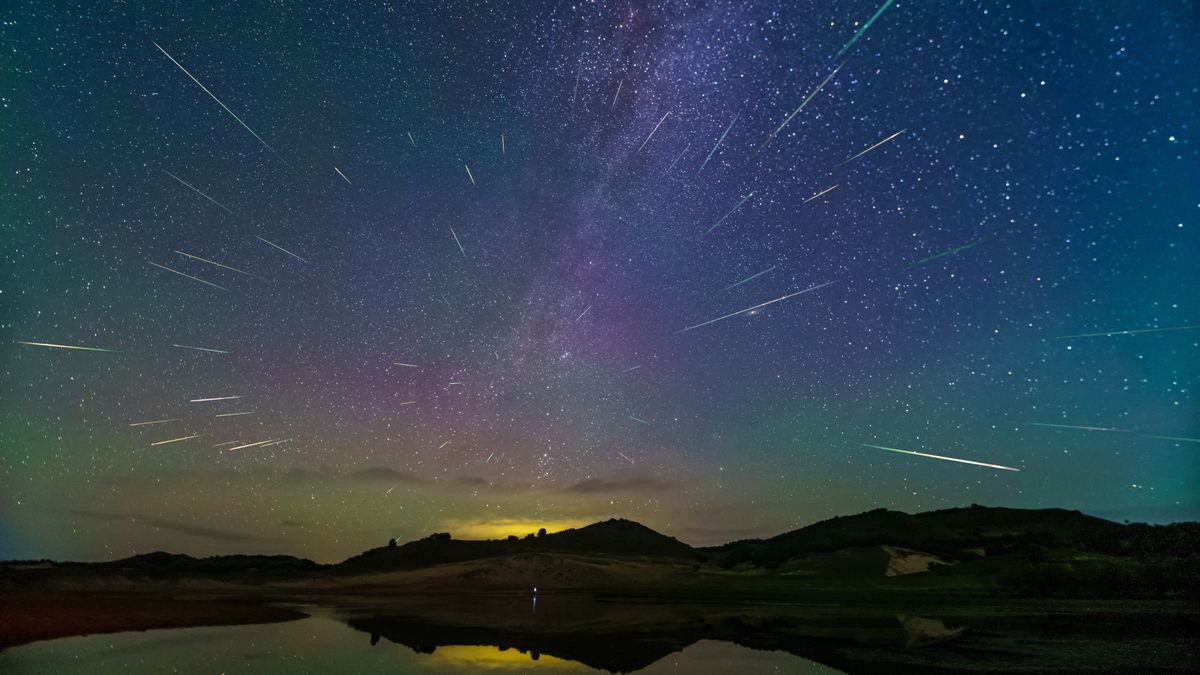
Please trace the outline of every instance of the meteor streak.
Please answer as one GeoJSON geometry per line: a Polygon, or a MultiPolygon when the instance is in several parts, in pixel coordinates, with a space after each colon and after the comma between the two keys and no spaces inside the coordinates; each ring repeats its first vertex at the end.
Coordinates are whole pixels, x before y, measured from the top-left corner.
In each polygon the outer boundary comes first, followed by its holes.
{"type": "Polygon", "coordinates": [[[240,396],[231,396],[217,397],[201,398],[189,400],[190,403],[203,402],[208,402],[217,401],[239,399],[243,397],[239,395],[240,396]]]}
{"type": "Polygon", "coordinates": [[[252,129],[209,90],[185,68],[159,45],[155,42],[152,42],[160,51],[186,74],[194,82],[242,126],[254,136],[259,142],[282,162],[287,165],[286,161],[252,129]]]}
{"type": "Polygon", "coordinates": [[[347,184],[352,185],[352,184],[343,172],[339,168],[335,166],[334,168],[336,173],[344,180],[347,184]]]}
{"type": "Polygon", "coordinates": [[[231,441],[227,442],[224,442],[217,444],[212,445],[211,447],[222,447],[232,445],[234,445],[241,442],[239,441],[231,441]]]}
{"type": "Polygon", "coordinates": [[[501,146],[502,154],[506,154],[505,138],[505,134],[501,133],[500,136],[500,144],[501,146]]]}
{"type": "Polygon", "coordinates": [[[264,447],[269,447],[292,441],[292,437],[287,439],[275,440],[264,443],[261,447],[266,448],[264,447]]]}
{"type": "Polygon", "coordinates": [[[637,153],[640,153],[648,143],[654,134],[661,125],[669,115],[671,111],[668,111],[660,120],[659,122],[650,133],[638,150],[637,153]]]}
{"type": "Polygon", "coordinates": [[[729,211],[714,223],[706,232],[706,234],[710,232],[720,225],[721,223],[733,213],[755,193],[752,191],[746,195],[729,211]]]}
{"type": "Polygon", "coordinates": [[[116,350],[98,348],[81,346],[77,346],[48,343],[21,341],[16,341],[17,343],[31,346],[35,346],[51,348],[78,350],[102,352],[116,353],[116,350]]]}
{"type": "Polygon", "coordinates": [[[224,291],[228,291],[228,289],[218,285],[168,267],[150,261],[146,261],[151,265],[159,268],[179,275],[219,289],[224,291]]]}
{"type": "Polygon", "coordinates": [[[873,15],[854,35],[841,49],[834,58],[840,58],[869,28],[895,0],[886,0],[873,15]]]}
{"type": "Polygon", "coordinates": [[[906,128],[901,130],[871,146],[838,165],[838,166],[842,166],[866,154],[876,148],[890,141],[900,135],[906,132],[906,128]]]}
{"type": "Polygon", "coordinates": [[[839,186],[836,184],[823,190],[804,200],[803,200],[802,204],[808,203],[837,188],[839,186]]]}
{"type": "Polygon", "coordinates": [[[451,442],[448,440],[447,440],[438,447],[438,449],[442,449],[443,448],[451,442]]]}
{"type": "Polygon", "coordinates": [[[913,267],[922,265],[936,259],[956,253],[971,248],[980,244],[983,240],[981,239],[956,248],[941,252],[936,254],[913,262],[909,264],[909,267],[913,267]]]}
{"type": "Polygon", "coordinates": [[[679,334],[742,314],[803,294],[816,290],[834,283],[840,280],[833,280],[809,287],[809,288],[796,292],[750,307],[698,324],[679,330],[674,334],[679,334]]]}
{"type": "Polygon", "coordinates": [[[622,373],[626,373],[640,368],[643,367],[639,364],[626,369],[620,372],[622,373]]]}
{"type": "Polygon", "coordinates": [[[244,412],[224,413],[220,414],[216,414],[215,417],[224,417],[239,416],[253,414],[253,411],[246,411],[244,412]]]}
{"type": "Polygon", "coordinates": [[[230,354],[231,352],[222,350],[207,348],[175,344],[171,345],[180,348],[184,348],[188,349],[221,354],[230,354]]]}
{"type": "Polygon", "coordinates": [[[1144,434],[1145,437],[1163,440],[1176,441],[1181,442],[1200,443],[1200,439],[1196,438],[1178,437],[1170,436],[1154,435],[1144,434]]]}
{"type": "Polygon", "coordinates": [[[774,265],[769,268],[729,285],[721,290],[729,290],[752,280],[776,269],[774,265]]]}
{"type": "Polygon", "coordinates": [[[615,107],[615,105],[623,84],[623,80],[624,79],[620,80],[616,91],[613,98],[610,108],[615,107]]]}
{"type": "MultiPolygon", "coordinates": [[[[452,226],[448,226],[452,234],[454,240],[465,260],[467,256],[463,247],[452,226]]],[[[448,301],[446,305],[449,305],[448,301]]]]}
{"type": "Polygon", "coordinates": [[[664,173],[670,172],[671,170],[687,151],[691,147],[689,142],[679,154],[670,164],[667,168],[664,173]]]}
{"type": "Polygon", "coordinates": [[[1115,428],[1091,426],[1069,425],[1048,423],[1025,422],[1016,424],[1021,425],[1028,425],[1051,428],[1070,429],[1077,430],[1127,433],[1132,433],[1134,430],[1115,428]]]}
{"type": "Polygon", "coordinates": [[[649,425],[651,424],[647,421],[643,419],[633,416],[629,416],[630,419],[645,425],[649,425]]]}
{"type": "Polygon", "coordinates": [[[164,170],[164,172],[175,180],[203,197],[207,200],[221,208],[232,215],[234,214],[228,207],[214,199],[202,191],[176,176],[170,172],[164,170]]]}
{"type": "Polygon", "coordinates": [[[740,112],[735,115],[735,116],[724,131],[698,170],[696,174],[700,173],[720,146],[733,125],[740,116],[740,112]]]}
{"type": "Polygon", "coordinates": [[[262,441],[251,443],[229,448],[226,452],[230,452],[242,449],[260,446],[270,443],[272,443],[272,440],[266,440],[262,441]]]}
{"type": "Polygon", "coordinates": [[[155,446],[169,444],[173,443],[187,440],[199,437],[201,435],[197,434],[178,438],[171,439],[150,443],[151,446],[155,446]]]}
{"type": "Polygon", "coordinates": [[[246,275],[253,276],[249,273],[239,269],[197,256],[177,250],[174,250],[176,253],[186,257],[226,269],[246,275]]]}
{"type": "Polygon", "coordinates": [[[420,368],[420,366],[413,364],[406,363],[400,362],[392,362],[393,365],[411,368],[420,368]]]}
{"type": "Polygon", "coordinates": [[[171,422],[178,421],[183,418],[173,418],[169,419],[165,419],[159,420],[130,423],[128,427],[134,427],[159,424],[171,422]]]}
{"type": "Polygon", "coordinates": [[[415,146],[416,148],[416,144],[411,134],[411,132],[405,132],[414,148],[415,146]]]}
{"type": "Polygon", "coordinates": [[[619,451],[615,452],[631,464],[634,464],[634,461],[627,456],[623,453],[619,451]]]}
{"type": "Polygon", "coordinates": [[[960,463],[1015,472],[1021,471],[1015,468],[999,465],[984,463],[970,460],[955,458],[920,452],[862,443],[863,446],[878,449],[899,453],[960,463]]]}
{"type": "Polygon", "coordinates": [[[265,243],[303,262],[307,263],[307,260],[276,244],[260,236],[255,235],[256,238],[265,243]]]}
{"type": "Polygon", "coordinates": [[[572,100],[572,104],[575,103],[579,86],[581,75],[582,65],[581,60],[577,66],[577,76],[574,87],[573,91],[572,100]]]}
{"type": "Polygon", "coordinates": [[[472,185],[475,186],[476,184],[475,180],[471,171],[468,165],[464,164],[464,168],[465,168],[470,180],[472,185]]]}
{"type": "Polygon", "coordinates": [[[1200,325],[1190,325],[1186,326],[1155,328],[1129,330],[1070,335],[1056,337],[1055,339],[1065,339],[1089,337],[1101,337],[1147,333],[1170,331],[1190,330],[1200,328],[1200,325]]]}
{"type": "Polygon", "coordinates": [[[415,400],[410,400],[412,401],[407,401],[399,403],[398,405],[401,406],[405,406],[417,403],[417,401],[415,400]]]}
{"type": "Polygon", "coordinates": [[[797,109],[790,114],[781,124],[778,128],[771,133],[768,137],[751,156],[747,162],[751,160],[764,149],[769,142],[774,139],[783,128],[798,114],[804,109],[807,105],[839,71],[842,65],[838,65],[804,100],[797,109]]]}
{"type": "Polygon", "coordinates": [[[579,314],[575,320],[576,323],[580,321],[583,317],[585,315],[590,311],[591,307],[590,304],[585,310],[579,314]]]}

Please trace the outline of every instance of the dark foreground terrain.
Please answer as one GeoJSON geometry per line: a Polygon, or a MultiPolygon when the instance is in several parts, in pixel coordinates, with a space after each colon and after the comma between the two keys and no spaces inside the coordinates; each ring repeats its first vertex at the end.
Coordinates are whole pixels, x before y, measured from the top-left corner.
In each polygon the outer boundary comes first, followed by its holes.
{"type": "Polygon", "coordinates": [[[1200,668],[1193,635],[1199,634],[1197,525],[1121,525],[1068,511],[971,508],[912,515],[880,510],[823,522],[769,539],[698,549],[629,521],[609,521],[570,531],[493,541],[460,541],[442,533],[408,544],[382,546],[331,566],[287,556],[225,556],[203,559],[159,553],[99,564],[28,561],[0,566],[0,649],[58,637],[150,629],[283,622],[328,615],[363,635],[368,648],[386,641],[425,655],[461,646],[487,646],[536,659],[543,655],[610,672],[635,672],[703,640],[790,654],[846,672],[1186,672],[1200,668]]]}

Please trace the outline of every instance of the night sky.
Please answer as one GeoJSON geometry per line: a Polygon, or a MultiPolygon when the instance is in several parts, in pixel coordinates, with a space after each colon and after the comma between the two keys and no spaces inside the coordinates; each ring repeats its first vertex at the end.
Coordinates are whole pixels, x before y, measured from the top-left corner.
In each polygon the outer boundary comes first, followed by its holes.
{"type": "Polygon", "coordinates": [[[447,530],[459,537],[492,537],[626,516],[696,545],[782,532],[829,517],[881,507],[912,511],[976,504],[1075,508],[1104,517],[1162,522],[1200,517],[1200,145],[1200,11],[1190,0],[1078,2],[929,2],[866,0],[774,3],[731,1],[689,5],[628,3],[92,3],[12,2],[0,11],[0,265],[0,558],[108,559],[160,549],[197,555],[271,551],[331,561],[386,542],[447,530]],[[993,468],[889,451],[886,447],[997,465],[993,468]]]}

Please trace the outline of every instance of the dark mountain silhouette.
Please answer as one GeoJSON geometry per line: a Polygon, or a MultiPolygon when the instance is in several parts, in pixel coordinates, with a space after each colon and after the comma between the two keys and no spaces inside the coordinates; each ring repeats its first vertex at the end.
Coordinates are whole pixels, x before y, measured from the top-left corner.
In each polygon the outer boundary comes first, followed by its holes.
{"type": "Polygon", "coordinates": [[[538,585],[548,590],[617,590],[621,592],[768,595],[779,592],[801,593],[805,588],[919,588],[926,592],[986,592],[1038,596],[1200,596],[1200,523],[1184,523],[1166,526],[1124,525],[1063,509],[1034,510],[974,506],[914,514],[881,509],[827,520],[770,538],[738,541],[700,550],[637,523],[616,519],[555,533],[486,541],[456,540],[444,532],[397,546],[392,542],[329,566],[290,556],[231,555],[202,558],[158,552],[105,563],[0,563],[0,590],[102,582],[134,587],[142,583],[175,583],[185,580],[208,580],[265,587],[275,583],[303,582],[307,588],[403,587],[418,592],[517,590],[538,585]]]}
{"type": "Polygon", "coordinates": [[[583,527],[534,537],[479,541],[452,539],[448,533],[440,533],[398,546],[388,546],[372,549],[334,566],[333,571],[339,574],[360,574],[426,567],[433,565],[524,553],[557,553],[596,554],[620,557],[646,557],[694,559],[698,553],[692,547],[635,522],[621,519],[612,519],[583,527]]]}
{"type": "Polygon", "coordinates": [[[107,566],[152,574],[171,575],[175,574],[220,575],[226,574],[235,575],[250,573],[275,574],[290,572],[309,572],[323,569],[322,565],[313,561],[286,555],[243,555],[239,554],[196,558],[187,555],[153,552],[111,562],[107,566]]]}
{"type": "Polygon", "coordinates": [[[1073,511],[1058,509],[1034,510],[977,506],[913,514],[879,509],[856,515],[837,517],[767,539],[742,540],[704,550],[730,566],[748,562],[774,568],[794,557],[858,547],[884,545],[904,547],[959,560],[970,550],[991,553],[1012,550],[1022,545],[1039,544],[1082,545],[1089,548],[1118,537],[1126,526],[1073,511]]]}

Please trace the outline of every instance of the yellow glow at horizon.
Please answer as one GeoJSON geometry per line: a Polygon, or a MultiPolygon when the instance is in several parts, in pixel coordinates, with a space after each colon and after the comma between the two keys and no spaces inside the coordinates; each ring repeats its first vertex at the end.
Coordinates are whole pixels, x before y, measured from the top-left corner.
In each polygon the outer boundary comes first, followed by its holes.
{"type": "Polygon", "coordinates": [[[549,667],[558,670],[568,669],[589,670],[580,663],[551,656],[540,654],[538,660],[533,660],[529,652],[523,652],[511,647],[502,652],[497,646],[471,645],[439,645],[430,657],[448,666],[524,671],[536,667],[549,667]]]}
{"type": "Polygon", "coordinates": [[[436,530],[450,532],[454,539],[504,539],[511,535],[522,537],[535,532],[544,527],[549,533],[586,526],[591,521],[572,519],[546,520],[528,519],[498,519],[489,521],[448,519],[437,523],[436,530]]]}

